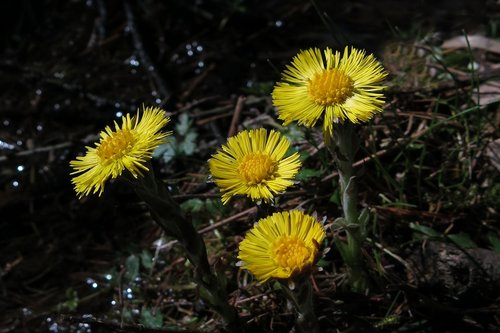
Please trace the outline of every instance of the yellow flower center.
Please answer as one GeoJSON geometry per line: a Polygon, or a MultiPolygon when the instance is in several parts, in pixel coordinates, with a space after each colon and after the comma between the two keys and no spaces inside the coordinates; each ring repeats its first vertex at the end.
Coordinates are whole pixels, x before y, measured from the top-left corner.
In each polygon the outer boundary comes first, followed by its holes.
{"type": "Polygon", "coordinates": [[[115,160],[124,156],[130,151],[133,146],[134,142],[134,136],[130,130],[118,130],[118,131],[107,137],[103,140],[97,148],[96,152],[99,157],[101,161],[106,162],[109,160],[115,160]]]}
{"type": "Polygon", "coordinates": [[[268,154],[260,153],[251,153],[243,157],[237,168],[238,173],[247,184],[250,185],[258,184],[266,180],[274,178],[275,164],[268,154]]]}
{"type": "Polygon", "coordinates": [[[311,255],[311,251],[306,245],[302,239],[300,239],[296,236],[283,236],[274,242],[272,251],[273,253],[275,262],[283,268],[292,269],[290,270],[297,269],[301,270],[304,267],[311,255]]]}
{"type": "Polygon", "coordinates": [[[308,92],[311,99],[317,104],[324,106],[330,106],[336,104],[340,104],[344,102],[353,95],[354,86],[351,78],[342,71],[337,69],[329,69],[316,74],[310,80],[308,86],[308,92]]]}

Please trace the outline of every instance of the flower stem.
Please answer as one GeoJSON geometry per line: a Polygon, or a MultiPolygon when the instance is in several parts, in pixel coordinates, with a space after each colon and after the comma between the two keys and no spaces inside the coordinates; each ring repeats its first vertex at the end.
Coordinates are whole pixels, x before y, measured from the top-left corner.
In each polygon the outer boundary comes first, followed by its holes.
{"type": "Polygon", "coordinates": [[[295,288],[291,289],[284,281],[281,284],[287,296],[294,305],[295,308],[298,313],[297,324],[300,333],[318,333],[320,332],[317,318],[314,311],[313,302],[313,295],[311,283],[309,279],[309,275],[300,277],[296,282],[295,288]]]}
{"type": "Polygon", "coordinates": [[[364,268],[361,252],[361,247],[365,236],[363,231],[365,226],[360,225],[358,220],[359,216],[357,197],[357,192],[353,164],[355,155],[359,147],[359,140],[354,131],[353,125],[347,121],[342,124],[338,124],[334,126],[333,138],[326,138],[325,142],[333,154],[336,164],[338,168],[342,207],[346,224],[347,240],[347,245],[345,251],[341,251],[344,261],[349,266],[349,280],[352,290],[358,292],[364,292],[368,285],[368,276],[364,268]]]}
{"type": "Polygon", "coordinates": [[[205,243],[202,237],[195,229],[190,218],[184,215],[179,205],[172,197],[161,181],[157,180],[152,172],[148,172],[144,177],[133,181],[135,189],[140,198],[146,202],[150,209],[153,218],[158,224],[163,229],[171,236],[178,240],[184,249],[188,259],[194,267],[194,279],[203,290],[201,294],[211,305],[216,312],[222,317],[228,326],[227,329],[232,332],[241,331],[239,324],[239,318],[235,308],[228,304],[227,293],[224,274],[218,276],[212,272],[208,259],[205,243]]]}

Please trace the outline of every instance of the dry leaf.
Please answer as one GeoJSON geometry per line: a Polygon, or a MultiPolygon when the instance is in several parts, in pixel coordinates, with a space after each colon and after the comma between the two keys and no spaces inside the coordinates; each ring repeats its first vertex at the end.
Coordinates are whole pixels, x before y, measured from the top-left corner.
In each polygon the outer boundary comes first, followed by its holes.
{"type": "MultiPolygon", "coordinates": [[[[500,42],[494,39],[479,35],[468,35],[467,38],[472,49],[482,49],[491,52],[495,53],[500,54],[500,42]]],[[[468,48],[467,40],[466,40],[465,36],[458,36],[447,40],[442,44],[442,48],[454,49],[457,48],[468,48]]]]}

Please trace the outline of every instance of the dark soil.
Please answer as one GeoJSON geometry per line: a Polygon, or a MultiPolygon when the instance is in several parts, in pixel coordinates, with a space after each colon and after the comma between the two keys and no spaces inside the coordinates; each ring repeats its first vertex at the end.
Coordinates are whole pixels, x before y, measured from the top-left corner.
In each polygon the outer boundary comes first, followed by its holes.
{"type": "MultiPolygon", "coordinates": [[[[189,284],[190,271],[177,247],[159,250],[157,241],[163,236],[133,192],[120,181],[108,185],[102,197],[77,198],[71,186],[69,162],[90,145],[105,126],[144,105],[158,105],[168,111],[175,124],[186,113],[197,135],[196,154],[180,154],[170,161],[155,160],[155,171],[171,186],[179,201],[188,205],[199,199],[205,206],[195,214],[200,228],[247,210],[219,229],[219,234],[205,233],[214,266],[227,267],[232,297],[244,319],[267,331],[287,332],[293,328],[294,314],[273,286],[243,285],[234,265],[237,243],[256,217],[251,204],[241,199],[221,209],[214,184],[207,183],[207,160],[228,135],[238,97],[246,97],[238,126],[277,126],[269,94],[283,67],[301,49],[327,46],[337,49],[351,44],[372,52],[382,59],[392,43],[411,43],[431,35],[435,44],[453,36],[486,31],[500,16],[496,1],[287,1],[201,0],[191,1],[19,0],[0,3],[0,311],[0,332],[146,332],[141,325],[153,326],[157,311],[162,313],[160,328],[148,331],[164,331],[173,327],[215,332],[221,330],[219,320],[198,298],[196,288],[189,284]],[[137,276],[127,276],[135,259],[150,256],[158,258],[154,267],[149,267],[143,258],[137,276]]],[[[450,278],[461,289],[443,288],[436,276],[425,280],[425,273],[411,272],[373,244],[366,244],[366,261],[375,268],[375,251],[385,272],[373,270],[374,287],[367,295],[350,293],[342,282],[343,266],[335,249],[324,260],[324,271],[316,275],[318,315],[324,331],[367,332],[500,332],[499,286],[476,293],[450,278]]],[[[483,236],[490,232],[498,234],[498,193],[474,201],[462,196],[484,181],[499,181],[487,165],[454,192],[423,182],[424,193],[418,192],[415,177],[402,195],[370,165],[361,174],[360,194],[363,204],[371,206],[379,224],[372,240],[392,248],[392,253],[422,270],[421,247],[427,241],[415,238],[409,222],[422,223],[443,233],[451,227],[468,234],[483,248],[490,247],[483,236]],[[418,204],[410,209],[381,207],[379,193],[418,204]],[[440,210],[430,209],[438,202],[445,207],[440,210]]],[[[331,201],[332,182],[314,178],[297,186],[281,200],[286,208],[313,198],[306,206],[332,218],[342,213],[331,201]]],[[[392,87],[388,98],[392,109],[425,114],[448,90],[428,90],[420,95],[392,87]]],[[[407,123],[387,115],[387,126],[379,119],[374,124],[378,150],[382,137],[404,137],[407,123]]],[[[428,141],[430,149],[437,153],[423,162],[438,170],[448,155],[445,133],[428,141]]],[[[398,150],[392,150],[380,159],[392,175],[398,173],[398,150]]],[[[317,160],[309,160],[305,166],[314,170],[323,168],[317,160]]],[[[404,156],[418,159],[420,155],[407,150],[404,156]]],[[[490,164],[484,156],[479,157],[480,166],[490,164]]],[[[477,129],[490,139],[495,134],[477,129]]],[[[329,159],[323,149],[317,156],[329,159]]],[[[374,133],[363,131],[363,140],[374,133]]],[[[359,160],[368,154],[361,150],[359,160]]]]}

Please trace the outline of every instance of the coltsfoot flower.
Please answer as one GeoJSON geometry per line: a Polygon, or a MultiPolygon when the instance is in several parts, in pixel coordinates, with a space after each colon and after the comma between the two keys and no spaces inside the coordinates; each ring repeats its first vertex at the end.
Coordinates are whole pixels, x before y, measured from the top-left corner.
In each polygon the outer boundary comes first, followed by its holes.
{"type": "Polygon", "coordinates": [[[239,246],[239,253],[238,257],[241,261],[241,267],[250,271],[262,283],[271,278],[288,280],[308,270],[316,263],[319,247],[325,236],[325,231],[322,225],[313,217],[296,210],[276,213],[266,218],[260,219],[247,234],[239,246]]]}
{"type": "Polygon", "coordinates": [[[161,144],[165,142],[165,138],[172,133],[160,131],[170,120],[162,109],[155,107],[143,108],[141,118],[138,109],[137,116],[131,117],[129,113],[122,117],[122,123],[121,127],[115,121],[115,130],[108,126],[100,134],[100,140],[92,147],[88,147],[85,155],[81,156],[70,162],[70,166],[75,170],[70,175],[75,175],[72,180],[76,192],[80,198],[86,195],[98,193],[101,195],[104,190],[105,182],[110,178],[117,178],[126,169],[136,178],[149,169],[144,164],[152,157],[152,151],[161,144]]]}
{"type": "Polygon", "coordinates": [[[334,52],[328,47],[323,53],[317,48],[312,48],[301,52],[293,58],[292,63],[286,67],[282,75],[282,81],[276,84],[272,93],[273,103],[278,109],[279,117],[286,125],[294,121],[307,127],[313,127],[324,113],[323,128],[325,134],[332,135],[333,123],[342,123],[347,120],[353,123],[365,122],[371,119],[374,114],[382,111],[384,100],[383,90],[386,88],[380,83],[387,75],[387,73],[373,55],[366,55],[365,51],[346,47],[342,56],[339,51],[334,52]]]}
{"type": "Polygon", "coordinates": [[[277,194],[293,184],[293,179],[300,167],[299,154],[296,152],[286,158],[285,155],[290,146],[289,141],[277,132],[271,130],[268,136],[267,130],[262,129],[245,130],[228,139],[227,143],[208,161],[210,172],[215,182],[222,192],[222,201],[225,205],[233,195],[246,195],[254,201],[262,201],[269,202],[277,194]]]}

